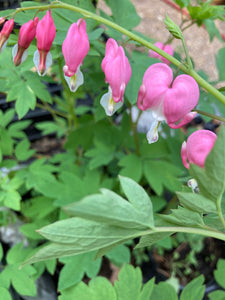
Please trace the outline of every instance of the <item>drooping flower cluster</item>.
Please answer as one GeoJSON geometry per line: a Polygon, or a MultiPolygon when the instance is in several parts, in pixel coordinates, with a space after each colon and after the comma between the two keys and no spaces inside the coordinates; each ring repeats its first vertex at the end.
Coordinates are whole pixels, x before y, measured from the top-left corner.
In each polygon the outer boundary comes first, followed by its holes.
{"type": "MultiPolygon", "coordinates": [[[[157,63],[150,66],[146,71],[143,78],[143,82],[138,93],[137,105],[141,110],[151,114],[149,129],[147,133],[147,138],[149,143],[157,142],[158,136],[157,130],[160,122],[164,121],[172,128],[179,128],[190,122],[197,114],[191,110],[197,105],[199,97],[199,90],[198,85],[194,79],[188,75],[180,75],[173,79],[173,71],[168,65],[170,62],[150,49],[149,56],[158,58],[164,63],[157,63]]],[[[34,61],[37,71],[40,76],[44,76],[52,63],[52,59],[50,50],[56,34],[56,28],[49,9],[41,21],[36,17],[20,27],[18,43],[13,48],[13,61],[16,66],[20,65],[27,57],[27,49],[36,36],[37,42],[37,50],[34,54],[34,61]]],[[[122,106],[125,89],[130,79],[132,70],[128,59],[125,54],[123,47],[118,45],[114,39],[110,38],[106,44],[105,56],[102,61],[101,67],[105,74],[105,82],[109,84],[108,92],[102,96],[100,102],[108,116],[112,115],[122,106]]],[[[65,64],[63,68],[64,75],[71,91],[75,92],[84,81],[80,68],[89,51],[90,46],[86,28],[86,21],[80,18],[77,22],[72,24],[62,45],[62,52],[65,60],[65,64]]],[[[195,133],[188,138],[187,143],[183,142],[181,154],[184,165],[188,168],[190,163],[194,163],[203,168],[206,157],[212,148],[216,139],[216,135],[210,132],[202,130],[195,133]]],[[[0,52],[5,48],[9,36],[13,29],[14,23],[13,19],[5,22],[5,18],[0,18],[0,23],[5,23],[0,34],[0,52]]],[[[158,42],[154,45],[173,56],[173,48],[169,45],[158,42]]]]}

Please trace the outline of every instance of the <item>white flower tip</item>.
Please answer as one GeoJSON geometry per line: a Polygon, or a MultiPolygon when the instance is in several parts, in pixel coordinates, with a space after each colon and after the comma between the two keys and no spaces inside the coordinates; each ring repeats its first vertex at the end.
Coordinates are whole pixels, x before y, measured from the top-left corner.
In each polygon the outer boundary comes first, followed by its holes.
{"type": "Polygon", "coordinates": [[[147,133],[147,139],[149,144],[154,143],[158,141],[158,128],[160,124],[160,122],[156,120],[155,119],[152,123],[150,128],[147,133]]]}
{"type": "Polygon", "coordinates": [[[187,184],[189,188],[190,187],[194,193],[197,193],[198,192],[198,188],[197,181],[194,179],[190,179],[187,184]]]}

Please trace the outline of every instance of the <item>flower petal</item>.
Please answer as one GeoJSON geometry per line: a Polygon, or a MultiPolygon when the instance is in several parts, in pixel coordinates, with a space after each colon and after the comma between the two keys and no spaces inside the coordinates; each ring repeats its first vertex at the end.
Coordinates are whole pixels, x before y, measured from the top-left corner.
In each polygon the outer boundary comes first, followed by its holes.
{"type": "Polygon", "coordinates": [[[109,93],[104,94],[101,99],[100,102],[101,105],[104,109],[107,116],[112,116],[121,106],[122,108],[123,102],[115,102],[112,97],[112,90],[109,85],[108,92],[109,93]]]}

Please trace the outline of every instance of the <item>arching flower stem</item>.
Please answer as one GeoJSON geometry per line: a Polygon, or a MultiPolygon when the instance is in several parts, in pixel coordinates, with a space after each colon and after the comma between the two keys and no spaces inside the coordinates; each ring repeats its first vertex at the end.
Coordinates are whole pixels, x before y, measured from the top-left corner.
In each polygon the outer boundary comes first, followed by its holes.
{"type": "Polygon", "coordinates": [[[129,37],[130,39],[134,40],[144,46],[156,52],[168,60],[173,64],[181,69],[185,73],[193,77],[197,82],[200,86],[206,90],[215,97],[222,103],[225,105],[225,96],[210,84],[206,81],[192,69],[185,65],[181,65],[181,62],[175,58],[169,55],[162,50],[155,46],[151,43],[147,41],[143,38],[127,30],[119,25],[104,18],[88,11],[84,9],[58,1],[54,1],[49,5],[25,7],[23,8],[17,8],[16,11],[11,15],[15,16],[18,13],[31,10],[38,10],[42,11],[50,9],[48,8],[55,9],[59,8],[66,9],[77,12],[83,15],[84,17],[92,19],[109,26],[129,37]]]}

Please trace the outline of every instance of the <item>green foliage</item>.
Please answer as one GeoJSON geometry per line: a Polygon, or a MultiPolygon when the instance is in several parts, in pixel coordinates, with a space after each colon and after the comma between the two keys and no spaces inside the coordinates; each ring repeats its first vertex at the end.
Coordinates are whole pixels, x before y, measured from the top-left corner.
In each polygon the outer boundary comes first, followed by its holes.
{"type": "Polygon", "coordinates": [[[151,280],[147,283],[143,285],[142,280],[141,272],[139,268],[135,268],[130,265],[124,265],[120,271],[118,279],[113,287],[106,279],[102,277],[98,277],[93,279],[89,282],[88,286],[81,282],[75,286],[62,291],[59,297],[60,300],[68,300],[72,298],[83,299],[93,299],[99,300],[101,299],[124,300],[128,299],[141,300],[149,299],[151,295],[153,288],[154,284],[154,280],[151,280]]]}

